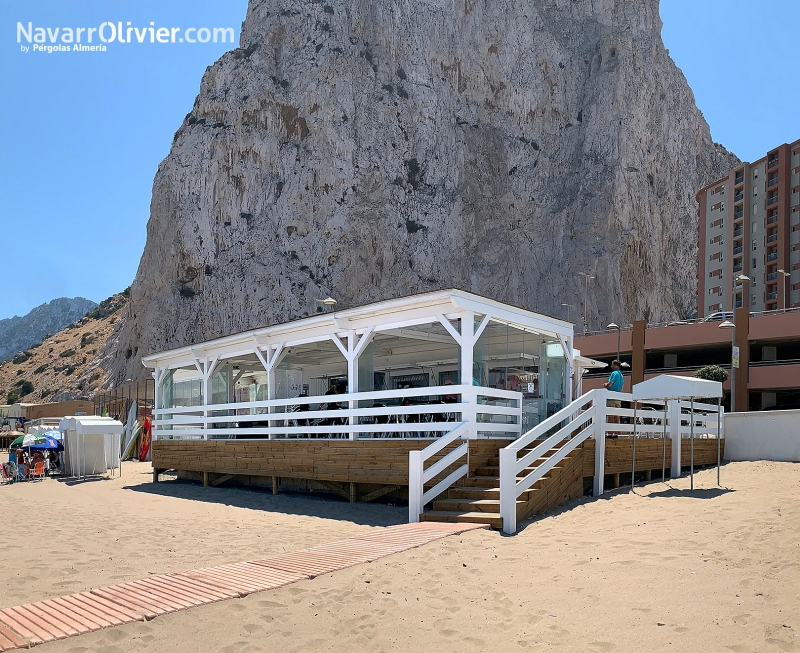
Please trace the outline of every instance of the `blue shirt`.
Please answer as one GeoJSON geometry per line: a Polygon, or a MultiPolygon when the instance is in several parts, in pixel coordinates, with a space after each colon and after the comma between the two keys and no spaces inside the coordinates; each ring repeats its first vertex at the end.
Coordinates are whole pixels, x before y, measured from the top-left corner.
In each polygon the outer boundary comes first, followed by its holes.
{"type": "Polygon", "coordinates": [[[609,375],[608,381],[611,385],[610,384],[609,390],[616,392],[622,392],[624,384],[624,378],[622,374],[619,370],[615,370],[609,375]]]}

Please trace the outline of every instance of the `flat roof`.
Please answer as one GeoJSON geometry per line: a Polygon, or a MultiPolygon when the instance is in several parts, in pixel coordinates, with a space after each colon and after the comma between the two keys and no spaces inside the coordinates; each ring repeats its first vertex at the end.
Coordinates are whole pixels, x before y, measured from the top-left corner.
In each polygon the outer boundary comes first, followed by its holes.
{"type": "Polygon", "coordinates": [[[372,303],[360,306],[302,318],[265,327],[259,328],[148,355],[142,358],[142,363],[147,367],[155,367],[156,361],[167,359],[176,359],[206,351],[258,341],[260,345],[266,346],[269,339],[277,340],[282,336],[292,335],[302,339],[304,335],[330,333],[345,333],[350,330],[361,332],[378,322],[382,325],[398,324],[413,320],[412,316],[456,316],[467,309],[479,314],[491,313],[493,318],[545,335],[573,339],[572,323],[457,289],[448,289],[416,294],[372,303]]]}

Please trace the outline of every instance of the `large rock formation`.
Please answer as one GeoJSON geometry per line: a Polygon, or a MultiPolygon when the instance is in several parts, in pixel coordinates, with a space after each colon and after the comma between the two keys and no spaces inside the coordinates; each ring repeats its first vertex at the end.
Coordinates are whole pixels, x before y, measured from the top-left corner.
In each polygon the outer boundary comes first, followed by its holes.
{"type": "Polygon", "coordinates": [[[565,302],[579,315],[585,289],[579,270],[596,274],[587,302],[590,325],[598,328],[605,321],[660,320],[685,316],[695,304],[696,221],[694,191],[736,164],[737,159],[713,141],[685,79],[663,46],[657,0],[417,0],[251,0],[238,48],[206,70],[198,96],[155,177],[146,246],[131,292],[131,317],[120,326],[104,352],[111,382],[143,375],[140,355],[314,313],[320,299],[332,294],[342,307],[444,287],[458,287],[550,314],[566,316],[565,302]]]}
{"type": "Polygon", "coordinates": [[[41,304],[22,317],[16,316],[0,320],[0,361],[9,359],[22,352],[20,358],[24,360],[26,353],[22,351],[35,344],[40,343],[45,336],[55,334],[82,317],[97,306],[96,302],[80,297],[71,298],[63,297],[41,304]]]}

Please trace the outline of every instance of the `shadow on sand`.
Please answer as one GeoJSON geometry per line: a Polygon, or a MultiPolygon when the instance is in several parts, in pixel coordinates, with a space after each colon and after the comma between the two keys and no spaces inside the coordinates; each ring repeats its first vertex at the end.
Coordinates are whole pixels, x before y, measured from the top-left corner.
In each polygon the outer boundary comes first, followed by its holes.
{"type": "Polygon", "coordinates": [[[701,499],[713,499],[730,493],[735,491],[726,487],[710,488],[700,488],[693,490],[685,489],[669,488],[659,492],[652,492],[645,496],[648,498],[678,498],[701,499]]]}
{"type": "Polygon", "coordinates": [[[54,476],[49,478],[70,487],[90,483],[114,480],[112,477],[96,476],[92,475],[84,478],[74,477],[68,477],[54,476]]]}
{"type": "Polygon", "coordinates": [[[241,487],[206,487],[192,482],[170,480],[157,483],[123,486],[125,490],[172,498],[213,503],[241,508],[293,515],[349,521],[360,525],[373,526],[387,526],[407,523],[407,508],[382,504],[358,503],[353,504],[329,495],[321,496],[284,492],[278,495],[272,495],[270,490],[241,487]]]}

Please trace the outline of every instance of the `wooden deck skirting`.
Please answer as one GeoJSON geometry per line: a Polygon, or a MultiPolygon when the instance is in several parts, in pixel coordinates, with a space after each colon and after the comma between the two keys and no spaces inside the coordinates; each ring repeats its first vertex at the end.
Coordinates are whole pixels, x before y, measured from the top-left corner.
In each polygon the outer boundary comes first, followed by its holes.
{"type": "MultiPolygon", "coordinates": [[[[402,440],[278,440],[196,441],[158,440],[153,443],[152,457],[154,469],[175,469],[180,471],[203,472],[220,475],[235,475],[269,477],[275,476],[284,479],[300,479],[310,481],[342,482],[383,486],[387,485],[408,486],[408,455],[410,451],[420,450],[429,445],[433,440],[402,440]]],[[[498,439],[470,440],[470,471],[483,465],[512,440],[498,439]]],[[[452,446],[430,460],[434,462],[451,450],[452,446]]]]}
{"type": "Polygon", "coordinates": [[[242,598],[250,593],[261,592],[375,560],[396,553],[420,546],[442,538],[485,526],[473,524],[423,524],[419,523],[376,529],[348,539],[254,561],[229,564],[177,573],[160,575],[22,605],[0,609],[0,653],[138,621],[150,620],[160,615],[228,599],[242,598]]]}
{"type": "MultiPolygon", "coordinates": [[[[153,443],[153,468],[227,475],[275,477],[316,481],[342,482],[386,486],[391,485],[408,486],[408,452],[426,447],[431,440],[354,440],[193,441],[160,440],[153,443]]],[[[606,474],[630,473],[632,443],[630,438],[606,439],[606,474]]],[[[636,468],[641,471],[660,469],[662,464],[662,439],[636,439],[636,468]]],[[[511,441],[503,439],[470,440],[470,473],[484,465],[511,441]]],[[[695,466],[717,464],[717,445],[715,439],[695,439],[695,466]]],[[[594,476],[594,439],[589,439],[583,445],[583,478],[594,476]]],[[[690,463],[689,440],[683,439],[681,453],[681,466],[688,467],[690,463]]],[[[671,465],[671,445],[667,441],[666,466],[671,465]]],[[[724,438],[721,444],[724,455],[724,438]]]]}

